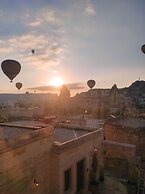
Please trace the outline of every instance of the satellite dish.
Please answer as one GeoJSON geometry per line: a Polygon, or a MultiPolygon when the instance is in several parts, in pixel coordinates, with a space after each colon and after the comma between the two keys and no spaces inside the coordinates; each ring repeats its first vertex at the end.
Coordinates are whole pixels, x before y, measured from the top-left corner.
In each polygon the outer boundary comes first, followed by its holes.
{"type": "Polygon", "coordinates": [[[4,60],[1,64],[1,67],[4,74],[12,81],[9,82],[12,82],[14,78],[18,75],[21,69],[21,66],[19,62],[15,60],[10,59],[6,59],[8,60],[4,60]]]}
{"type": "Polygon", "coordinates": [[[93,80],[88,80],[87,83],[87,85],[90,86],[88,87],[92,89],[95,85],[97,83],[93,80]]]}

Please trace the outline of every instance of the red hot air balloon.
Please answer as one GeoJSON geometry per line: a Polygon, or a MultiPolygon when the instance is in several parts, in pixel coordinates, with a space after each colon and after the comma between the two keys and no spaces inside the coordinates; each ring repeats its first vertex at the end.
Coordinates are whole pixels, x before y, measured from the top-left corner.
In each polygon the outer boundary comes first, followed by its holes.
{"type": "Polygon", "coordinates": [[[4,74],[11,80],[10,82],[12,82],[13,79],[18,75],[21,69],[21,66],[19,62],[11,59],[6,59],[8,60],[4,60],[1,64],[1,67],[4,74]]]}
{"type": "Polygon", "coordinates": [[[22,87],[22,83],[21,82],[17,82],[16,85],[16,87],[19,91],[22,87]]]}
{"type": "Polygon", "coordinates": [[[95,86],[96,82],[93,80],[89,80],[88,79],[87,84],[91,89],[95,86]]]}
{"type": "Polygon", "coordinates": [[[145,55],[145,46],[144,44],[141,48],[142,51],[145,55]]]}

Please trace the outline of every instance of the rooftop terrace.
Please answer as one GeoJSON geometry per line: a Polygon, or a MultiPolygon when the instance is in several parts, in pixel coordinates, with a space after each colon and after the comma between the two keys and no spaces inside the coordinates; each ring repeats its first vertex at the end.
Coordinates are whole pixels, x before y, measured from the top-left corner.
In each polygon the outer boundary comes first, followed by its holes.
{"type": "Polygon", "coordinates": [[[54,134],[54,140],[59,142],[62,143],[66,141],[72,140],[73,139],[77,139],[79,137],[83,136],[83,135],[88,133],[88,131],[85,131],[84,129],[84,131],[80,129],[81,130],[77,129],[72,129],[68,127],[69,128],[64,128],[58,127],[60,128],[55,128],[54,131],[55,131],[54,134]]]}
{"type": "Polygon", "coordinates": [[[133,129],[140,128],[145,128],[145,119],[139,118],[125,118],[121,119],[115,118],[117,119],[112,119],[107,121],[106,123],[110,123],[114,125],[118,125],[126,127],[135,128],[133,129]]]}
{"type": "Polygon", "coordinates": [[[49,125],[45,125],[43,122],[35,121],[23,120],[25,121],[16,121],[12,122],[0,123],[0,138],[3,139],[1,138],[5,139],[14,138],[25,134],[29,134],[37,130],[48,126],[49,125]]]}
{"type": "MultiPolygon", "coordinates": [[[[45,133],[43,134],[44,131],[50,127],[50,124],[45,123],[42,121],[24,120],[20,121],[16,121],[3,123],[0,124],[0,137],[1,141],[3,139],[25,139],[22,137],[26,136],[25,137],[27,136],[27,142],[31,139],[32,135],[34,140],[34,136],[38,138],[40,134],[40,138],[42,135],[45,136],[45,133]]],[[[96,129],[88,127],[85,128],[85,127],[61,124],[56,127],[53,128],[54,142],[56,142],[63,143],[68,141],[77,139],[91,132],[92,131],[96,130],[96,129]]]]}
{"type": "Polygon", "coordinates": [[[14,126],[15,127],[9,126],[1,126],[0,124],[0,138],[3,139],[1,138],[6,139],[13,138],[23,134],[27,134],[35,130],[32,130],[34,129],[16,127],[14,126]]]}

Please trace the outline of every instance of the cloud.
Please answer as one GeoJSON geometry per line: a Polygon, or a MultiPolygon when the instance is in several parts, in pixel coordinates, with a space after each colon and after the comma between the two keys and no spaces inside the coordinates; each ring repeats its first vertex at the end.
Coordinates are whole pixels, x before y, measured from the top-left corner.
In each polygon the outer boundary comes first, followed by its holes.
{"type": "Polygon", "coordinates": [[[41,20],[37,19],[36,21],[33,21],[27,24],[32,27],[37,27],[41,25],[41,20]]]}
{"type": "Polygon", "coordinates": [[[70,83],[65,85],[69,88],[68,89],[72,90],[83,89],[85,88],[84,84],[80,82],[76,83],[70,83]]]}
{"type": "Polygon", "coordinates": [[[49,24],[54,25],[52,24],[57,25],[61,24],[60,18],[59,20],[58,17],[54,11],[49,9],[42,9],[36,13],[34,12],[32,12],[26,16],[25,14],[24,20],[26,21],[24,21],[27,26],[34,28],[42,26],[45,26],[49,24]]]}
{"type": "Polygon", "coordinates": [[[49,66],[55,66],[59,65],[60,61],[60,58],[65,48],[65,44],[58,40],[57,42],[56,38],[52,37],[45,34],[28,33],[20,36],[16,36],[8,38],[4,38],[0,40],[0,51],[5,57],[10,55],[15,56],[23,62],[23,64],[28,65],[32,65],[39,69],[44,69],[48,67],[49,66]],[[35,52],[34,54],[30,51],[34,48],[35,52]]]}
{"type": "Polygon", "coordinates": [[[95,9],[94,9],[93,5],[89,0],[88,3],[85,9],[86,14],[90,16],[93,15],[97,14],[96,13],[95,9]]]}
{"type": "Polygon", "coordinates": [[[3,54],[8,54],[13,52],[13,48],[5,47],[0,47],[0,53],[3,54]]]}
{"type": "Polygon", "coordinates": [[[58,72],[57,70],[52,70],[51,72],[55,74],[59,73],[58,72]]]}
{"type": "Polygon", "coordinates": [[[60,21],[56,15],[56,13],[52,10],[50,11],[46,10],[45,13],[43,11],[42,18],[49,23],[56,23],[54,24],[59,23],[60,23],[60,21]]]}
{"type": "MultiPolygon", "coordinates": [[[[59,91],[61,87],[55,87],[51,85],[47,85],[49,86],[41,86],[29,88],[26,89],[30,90],[34,90],[43,92],[54,91],[59,91]]],[[[65,84],[67,88],[68,87],[69,90],[78,90],[83,89],[86,87],[82,84],[84,83],[78,83],[80,82],[76,83],[71,83],[65,84]]]]}
{"type": "MultiPolygon", "coordinates": [[[[64,56],[63,53],[66,48],[66,40],[64,36],[64,30],[61,22],[62,18],[58,16],[61,14],[58,10],[57,12],[51,7],[51,8],[47,6],[39,8],[37,11],[34,9],[24,9],[21,13],[17,12],[13,12],[7,13],[7,18],[4,11],[2,12],[3,20],[0,21],[3,25],[1,29],[7,29],[6,33],[3,36],[4,31],[0,35],[0,53],[2,53],[2,59],[10,58],[14,58],[19,61],[23,64],[27,66],[32,66],[37,69],[45,69],[49,67],[55,67],[61,64],[61,60],[64,56]],[[30,51],[33,49],[36,51],[34,54],[30,51]]],[[[1,9],[0,12],[1,14],[1,9]]]]}
{"type": "Polygon", "coordinates": [[[39,86],[37,87],[27,88],[28,90],[32,90],[44,92],[51,91],[59,91],[60,88],[59,87],[49,86],[39,86]]]}

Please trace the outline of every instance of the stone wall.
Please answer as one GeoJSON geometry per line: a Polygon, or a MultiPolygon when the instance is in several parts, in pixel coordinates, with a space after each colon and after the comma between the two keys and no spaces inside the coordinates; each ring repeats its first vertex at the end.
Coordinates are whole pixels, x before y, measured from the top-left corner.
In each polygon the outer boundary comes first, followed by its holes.
{"type": "Polygon", "coordinates": [[[77,139],[73,140],[63,143],[58,143],[56,142],[53,147],[53,151],[51,155],[52,161],[51,166],[52,164],[51,179],[51,190],[53,194],[64,194],[64,174],[65,170],[71,168],[72,176],[71,185],[71,189],[66,193],[68,194],[72,194],[76,193],[76,181],[77,183],[76,176],[76,172],[77,162],[83,159],[84,159],[85,163],[85,167],[84,171],[85,175],[84,179],[85,183],[85,187],[83,191],[85,193],[87,193],[89,184],[89,178],[92,161],[92,155],[95,147],[97,148],[97,152],[98,166],[97,176],[99,177],[100,169],[103,165],[104,168],[104,162],[102,152],[102,151],[103,130],[101,129],[89,133],[77,139]]]}
{"type": "Polygon", "coordinates": [[[86,133],[86,134],[76,139],[73,139],[64,143],[54,142],[53,133],[53,128],[49,127],[50,128],[35,129],[31,133],[22,135],[12,139],[2,140],[0,142],[0,193],[13,194],[34,194],[64,194],[64,172],[69,168],[73,169],[72,170],[71,190],[66,193],[68,194],[72,194],[76,193],[76,172],[77,164],[80,160],[84,159],[85,164],[84,171],[84,179],[85,183],[83,191],[86,194],[88,189],[89,183],[89,177],[91,168],[92,160],[92,156],[95,148],[97,148],[97,152],[98,166],[96,175],[99,180],[100,170],[104,164],[102,152],[103,133],[103,129],[101,129],[86,133]],[[39,186],[34,184],[34,180],[38,180],[39,186]]]}
{"type": "Polygon", "coordinates": [[[105,150],[106,150],[105,157],[108,158],[115,158],[124,159],[130,162],[132,159],[136,157],[136,146],[131,144],[121,143],[117,143],[119,142],[105,140],[104,142],[105,150]]]}
{"type": "Polygon", "coordinates": [[[110,175],[116,176],[120,178],[125,178],[129,181],[133,183],[137,181],[138,173],[136,153],[136,146],[131,144],[121,143],[117,143],[119,142],[105,140],[104,142],[105,150],[105,168],[110,175]]]}
{"type": "Polygon", "coordinates": [[[41,108],[35,107],[31,108],[10,108],[0,109],[0,115],[4,116],[8,118],[30,118],[37,117],[41,117],[43,116],[43,112],[41,108]]]}
{"type": "Polygon", "coordinates": [[[117,142],[131,144],[136,145],[136,154],[141,157],[142,160],[145,160],[145,148],[144,150],[145,144],[145,129],[141,128],[135,128],[137,129],[122,126],[118,125],[105,124],[105,138],[106,140],[115,141],[117,142]]]}
{"type": "Polygon", "coordinates": [[[64,117],[59,117],[58,120],[60,121],[60,125],[63,124],[61,125],[65,124],[63,125],[67,124],[68,121],[70,125],[75,126],[80,126],[84,127],[86,125],[86,121],[84,117],[83,119],[82,115],[80,118],[76,118],[72,119],[74,118],[64,117]]]}
{"type": "MultiPolygon", "coordinates": [[[[50,128],[48,129],[45,129],[45,133],[43,136],[41,130],[40,134],[41,133],[40,137],[38,136],[34,138],[34,136],[30,135],[29,138],[29,144],[26,138],[26,140],[22,139],[22,137],[21,137],[18,142],[18,138],[14,140],[10,143],[11,142],[7,142],[5,148],[1,149],[0,152],[0,193],[13,194],[13,193],[17,194],[21,193],[22,194],[31,194],[35,193],[40,194],[49,194],[50,176],[50,152],[52,148],[53,136],[53,134],[50,128]],[[39,186],[34,185],[34,180],[36,180],[39,182],[39,186]],[[46,135],[46,130],[50,131],[46,135]]],[[[38,135],[39,133],[39,129],[37,134],[38,135]]]]}

